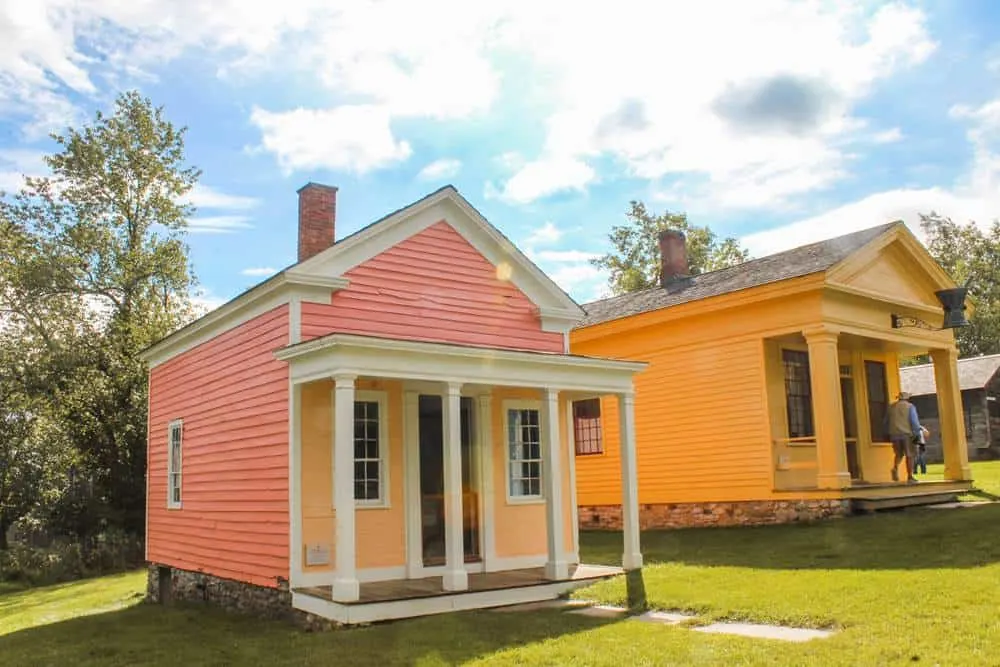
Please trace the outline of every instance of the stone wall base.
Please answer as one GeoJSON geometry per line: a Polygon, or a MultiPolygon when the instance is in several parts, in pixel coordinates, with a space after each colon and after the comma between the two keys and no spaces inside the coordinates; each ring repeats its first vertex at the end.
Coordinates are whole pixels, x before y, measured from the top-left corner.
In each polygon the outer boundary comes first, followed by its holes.
{"type": "Polygon", "coordinates": [[[252,615],[257,617],[291,622],[306,630],[324,630],[338,626],[335,622],[292,608],[292,595],[285,581],[276,588],[265,587],[199,572],[190,571],[150,562],[148,568],[146,600],[153,603],[170,604],[175,601],[207,604],[221,608],[227,611],[252,615]]]}
{"type": "MultiPolygon", "coordinates": [[[[800,500],[649,504],[640,504],[640,526],[642,530],[655,529],[701,527],[751,526],[816,521],[829,518],[845,516],[851,512],[849,500],[800,500]]],[[[622,530],[621,506],[617,505],[579,506],[579,520],[581,529],[612,530],[622,530]]]]}

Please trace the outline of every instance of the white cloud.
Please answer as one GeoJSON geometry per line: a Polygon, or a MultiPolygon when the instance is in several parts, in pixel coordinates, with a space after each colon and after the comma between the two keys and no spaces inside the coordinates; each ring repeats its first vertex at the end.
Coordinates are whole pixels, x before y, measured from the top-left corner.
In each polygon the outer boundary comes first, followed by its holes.
{"type": "Polygon", "coordinates": [[[188,232],[194,234],[225,234],[252,228],[247,217],[238,215],[221,215],[217,216],[194,217],[188,221],[188,232]]]}
{"type": "Polygon", "coordinates": [[[961,223],[973,221],[984,227],[1000,216],[1000,97],[979,107],[957,106],[952,109],[952,117],[969,123],[967,137],[973,149],[973,158],[966,173],[952,188],[901,188],[873,194],[862,199],[788,225],[745,236],[742,241],[756,257],[901,219],[919,236],[923,235],[919,225],[919,214],[934,211],[961,223]]]}
{"type": "Polygon", "coordinates": [[[509,179],[499,193],[500,198],[513,203],[527,203],[552,194],[567,191],[582,191],[597,178],[595,171],[583,161],[573,158],[547,157],[527,163],[513,176],[509,179]]]}
{"type": "Polygon", "coordinates": [[[211,209],[244,210],[253,208],[259,204],[259,200],[255,198],[224,193],[210,186],[197,183],[188,194],[187,201],[198,209],[211,209]]]}
{"type": "Polygon", "coordinates": [[[877,144],[884,144],[897,142],[903,139],[903,132],[897,127],[877,133],[872,137],[872,141],[877,144]]]}
{"type": "Polygon", "coordinates": [[[593,166],[604,156],[644,179],[686,178],[697,196],[735,207],[770,205],[831,185],[847,173],[851,157],[842,146],[862,125],[852,112],[877,83],[928,57],[936,46],[927,33],[925,14],[903,2],[877,4],[864,0],[830,3],[771,0],[748,2],[651,3],[646,0],[621,0],[612,12],[567,12],[560,4],[507,0],[479,3],[445,0],[331,3],[326,0],[286,0],[276,3],[186,0],[38,0],[0,5],[0,114],[22,118],[25,130],[34,133],[67,122],[82,98],[88,106],[181,55],[191,53],[226,78],[308,73],[319,92],[335,94],[338,106],[322,109],[255,109],[251,120],[261,129],[263,146],[288,171],[326,167],[360,173],[398,163],[411,153],[407,140],[392,133],[397,119],[458,120],[491,110],[505,81],[518,83],[518,95],[546,112],[544,118],[525,118],[526,124],[542,121],[546,139],[499,189],[507,201],[524,203],[562,191],[582,190],[598,179],[593,166]],[[800,169],[812,173],[808,179],[791,175],[800,169]],[[428,17],[440,17],[427,32],[428,17]]]}
{"type": "Polygon", "coordinates": [[[277,269],[270,267],[255,267],[253,268],[247,268],[241,271],[241,275],[252,277],[266,277],[277,273],[277,269]]]}
{"type": "Polygon", "coordinates": [[[255,107],[251,114],[251,122],[261,130],[264,149],[275,154],[279,164],[286,173],[296,170],[323,168],[348,170],[359,174],[407,159],[412,152],[408,142],[395,140],[390,125],[390,115],[384,107],[362,106],[343,106],[328,110],[300,109],[284,112],[272,112],[255,107]]]}
{"type": "Polygon", "coordinates": [[[461,161],[456,159],[439,159],[430,163],[421,169],[416,178],[422,180],[436,180],[452,178],[458,174],[462,165],[461,161]]]}
{"type": "MultiPolygon", "coordinates": [[[[857,102],[867,96],[876,82],[928,57],[935,46],[926,33],[924,14],[897,2],[870,12],[868,3],[727,2],[655,3],[622,1],[613,13],[563,12],[554,6],[540,8],[510,25],[508,36],[546,72],[555,111],[548,117],[544,156],[563,159],[611,155],[637,176],[650,179],[687,177],[692,197],[712,200],[725,207],[750,208],[782,202],[798,194],[827,187],[845,175],[849,157],[840,145],[863,125],[850,114],[857,102]],[[671,39],[662,40],[663,26],[671,26],[671,39]]],[[[518,188],[520,202],[550,193],[550,188],[518,188]]],[[[531,163],[510,179],[515,185],[524,180],[531,163]]]]}
{"type": "Polygon", "coordinates": [[[549,276],[568,293],[581,303],[601,298],[607,294],[607,276],[599,269],[587,263],[575,263],[555,268],[548,272],[549,276]]]}
{"type": "Polygon", "coordinates": [[[552,244],[558,242],[562,237],[564,232],[551,221],[547,221],[540,227],[533,230],[526,240],[526,247],[530,248],[539,245],[552,244]]]}
{"type": "Polygon", "coordinates": [[[24,149],[0,149],[0,191],[17,192],[24,184],[24,176],[44,176],[50,172],[44,160],[46,154],[40,151],[24,149]]]}
{"type": "Polygon", "coordinates": [[[570,262],[587,262],[600,256],[600,254],[576,250],[542,250],[540,251],[533,251],[529,253],[532,259],[545,262],[563,263],[570,262]]]}
{"type": "Polygon", "coordinates": [[[191,300],[194,307],[196,317],[199,317],[219,307],[229,300],[221,297],[220,297],[205,289],[199,289],[190,295],[191,300]]]}

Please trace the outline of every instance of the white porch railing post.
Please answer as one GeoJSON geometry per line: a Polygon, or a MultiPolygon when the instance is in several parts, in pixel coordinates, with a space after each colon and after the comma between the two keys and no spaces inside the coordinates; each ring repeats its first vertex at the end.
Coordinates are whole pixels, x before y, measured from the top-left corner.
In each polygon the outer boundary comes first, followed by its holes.
{"type": "Polygon", "coordinates": [[[545,577],[555,580],[563,580],[569,577],[568,561],[566,556],[563,493],[563,473],[560,449],[559,392],[553,389],[545,389],[541,417],[544,468],[542,472],[546,511],[547,537],[547,559],[545,569],[545,577]]]}
{"type": "Polygon", "coordinates": [[[635,401],[634,392],[618,394],[620,424],[619,431],[622,486],[622,522],[624,542],[623,561],[623,568],[627,570],[640,569],[643,564],[640,546],[639,505],[638,500],[634,405],[635,401]]]}
{"type": "Polygon", "coordinates": [[[463,494],[461,452],[461,385],[457,383],[448,383],[443,408],[445,523],[445,541],[446,561],[442,584],[444,589],[450,591],[466,590],[468,586],[468,578],[464,562],[464,545],[463,494]]]}
{"type": "Polygon", "coordinates": [[[336,376],[335,380],[333,420],[333,474],[335,521],[336,569],[332,586],[332,597],[334,601],[348,602],[359,600],[360,590],[356,569],[356,545],[354,479],[354,428],[355,376],[336,376]]]}

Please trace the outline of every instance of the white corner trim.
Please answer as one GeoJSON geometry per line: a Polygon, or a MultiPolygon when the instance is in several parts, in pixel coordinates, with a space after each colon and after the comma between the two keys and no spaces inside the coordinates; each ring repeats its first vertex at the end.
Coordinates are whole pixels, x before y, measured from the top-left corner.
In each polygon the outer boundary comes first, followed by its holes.
{"type": "Polygon", "coordinates": [[[345,278],[308,275],[300,271],[285,271],[252,288],[232,300],[164,338],[140,353],[140,357],[151,369],[217,336],[295,299],[300,302],[321,303],[330,303],[333,292],[346,288],[349,283],[345,278]]]}
{"type": "Polygon", "coordinates": [[[579,311],[567,309],[560,309],[540,307],[538,311],[541,321],[543,331],[563,333],[569,333],[578,322],[583,318],[579,311]]]}

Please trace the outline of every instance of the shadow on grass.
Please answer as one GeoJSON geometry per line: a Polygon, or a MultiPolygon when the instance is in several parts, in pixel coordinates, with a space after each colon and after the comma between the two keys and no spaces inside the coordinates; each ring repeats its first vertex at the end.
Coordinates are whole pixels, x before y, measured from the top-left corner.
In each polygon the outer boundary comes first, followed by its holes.
{"type": "Polygon", "coordinates": [[[126,609],[39,626],[0,637],[0,662],[5,665],[42,664],[87,666],[92,665],[319,665],[340,664],[363,665],[420,665],[455,664],[507,649],[594,629],[616,621],[592,618],[555,610],[503,613],[484,611],[451,614],[320,633],[308,633],[286,624],[226,613],[200,605],[185,605],[167,608],[150,604],[139,604],[126,609]]]}
{"type": "MultiPolygon", "coordinates": [[[[1000,504],[958,509],[914,509],[807,524],[742,528],[712,528],[648,531],[642,533],[642,549],[646,564],[666,563],[781,569],[911,569],[970,568],[1000,562],[1000,540],[996,539],[996,527],[1000,522],[1000,504]]],[[[581,557],[584,562],[615,564],[620,557],[621,533],[581,531],[581,557]]]]}

